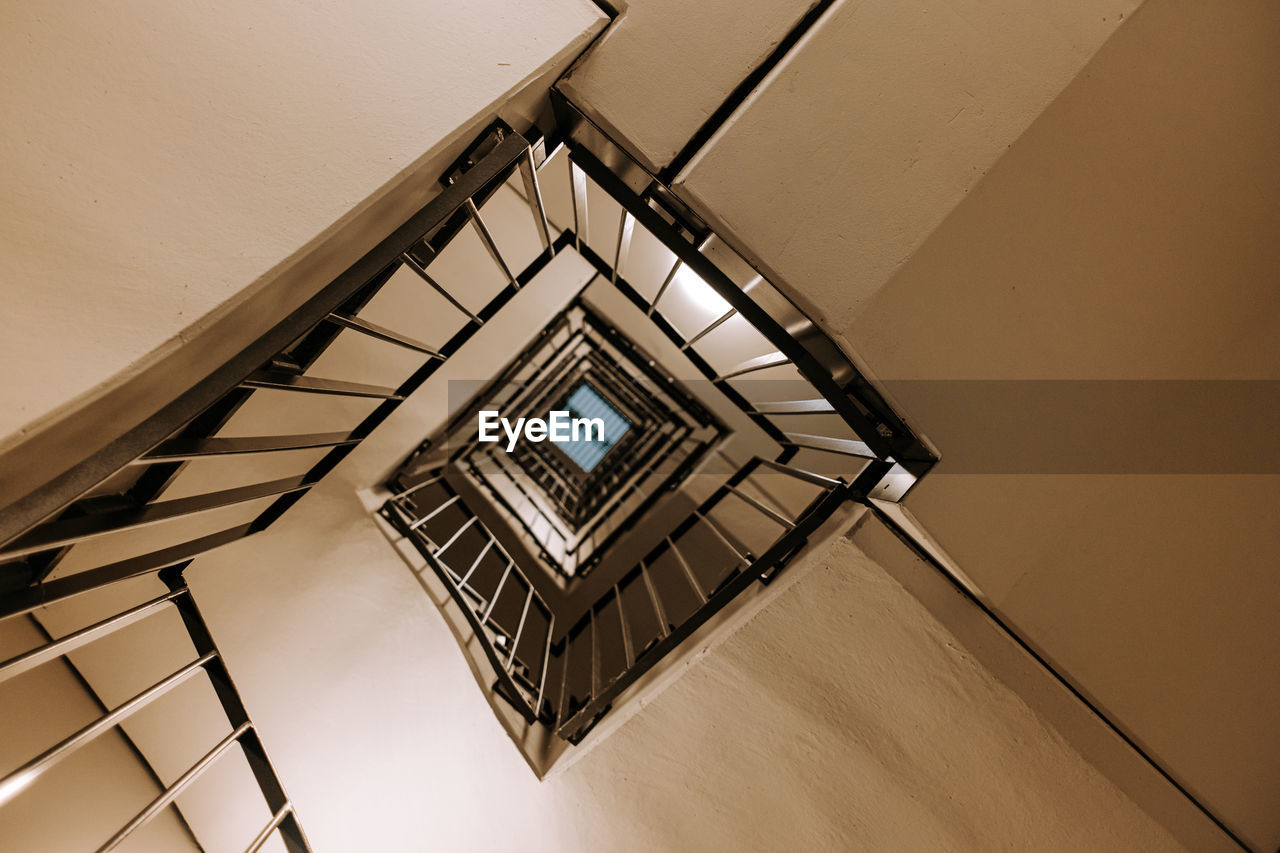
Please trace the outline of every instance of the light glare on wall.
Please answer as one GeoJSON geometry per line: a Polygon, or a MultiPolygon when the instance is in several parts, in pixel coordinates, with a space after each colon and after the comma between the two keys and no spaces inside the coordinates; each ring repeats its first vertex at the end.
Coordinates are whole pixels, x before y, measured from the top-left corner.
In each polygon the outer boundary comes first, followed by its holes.
{"type": "Polygon", "coordinates": [[[699,309],[704,310],[716,317],[722,316],[731,307],[716,291],[691,269],[687,265],[683,265],[677,274],[675,283],[699,309]]]}

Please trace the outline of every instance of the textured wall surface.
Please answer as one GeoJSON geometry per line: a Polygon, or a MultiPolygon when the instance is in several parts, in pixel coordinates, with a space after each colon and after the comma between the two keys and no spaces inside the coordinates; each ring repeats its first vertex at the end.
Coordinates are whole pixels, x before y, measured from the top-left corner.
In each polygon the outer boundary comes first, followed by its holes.
{"type": "Polygon", "coordinates": [[[1140,0],[1089,0],[1081,3],[1027,2],[945,2],[905,5],[889,0],[836,3],[675,181],[678,192],[729,230],[836,327],[848,322],[869,296],[877,291],[1083,66],[1140,0]]]}
{"type": "Polygon", "coordinates": [[[1175,851],[1181,848],[981,665],[903,588],[847,541],[826,542],[815,559],[787,569],[795,583],[579,762],[539,784],[496,722],[442,618],[349,495],[320,487],[268,536],[207,558],[192,582],[318,851],[358,849],[492,851],[885,850],[1175,851]]]}
{"type": "MultiPolygon", "coordinates": [[[[1112,409],[1117,433],[1147,420],[1138,442],[1162,450],[1163,462],[1129,475],[1000,474],[950,468],[946,449],[974,431],[982,416],[955,394],[932,394],[927,386],[891,382],[906,409],[943,450],[943,463],[907,502],[998,609],[1249,842],[1266,851],[1280,846],[1280,666],[1278,625],[1280,533],[1272,514],[1280,499],[1280,476],[1273,474],[1176,474],[1183,458],[1242,443],[1239,417],[1260,406],[1276,414],[1280,343],[1280,120],[1270,94],[1280,89],[1280,14],[1271,2],[1234,2],[1212,8],[1178,0],[1151,0],[1129,21],[850,326],[847,339],[884,379],[1268,379],[1254,400],[1240,398],[1217,418],[1190,421],[1192,399],[1163,418],[1146,419],[1138,403],[1158,384],[1132,384],[1133,407],[1112,409]],[[1169,438],[1189,422],[1203,425],[1192,443],[1169,438]]],[[[1024,423],[1028,435],[1062,435],[1051,411],[1024,423]]],[[[1030,381],[1025,391],[1040,398],[1045,386],[1030,381]]]]}
{"type": "MultiPolygon", "coordinates": [[[[690,165],[682,189],[795,289],[890,388],[908,415],[941,450],[944,462],[907,501],[993,605],[1230,826],[1262,850],[1280,843],[1275,803],[1280,796],[1280,669],[1274,613],[1280,594],[1273,566],[1280,543],[1269,513],[1280,495],[1280,476],[1174,474],[1199,445],[1240,440],[1230,413],[1207,419],[1193,442],[1160,442],[1171,422],[1148,417],[1136,441],[1166,448],[1166,458],[1142,475],[1072,476],[959,469],[958,444],[977,438],[998,465],[1003,451],[964,388],[901,380],[1198,379],[1276,380],[1280,366],[1280,255],[1273,237],[1280,225],[1280,115],[1270,106],[1280,82],[1280,19],[1273,4],[1245,0],[1211,8],[1179,0],[1151,0],[1138,9],[1101,4],[1055,8],[1056,20],[1024,10],[998,24],[965,7],[903,9],[879,4],[840,4],[690,165]]],[[[1023,422],[1005,449],[1047,433],[1071,439],[1051,409],[1023,422]]],[[[1054,392],[1029,381],[1023,401],[1054,392]]],[[[1041,444],[1037,461],[1053,465],[1054,447],[1041,444]]],[[[1137,409],[1116,430],[1143,422],[1137,409]]],[[[1254,404],[1275,408],[1274,392],[1254,404]]]]}
{"type": "Polygon", "coordinates": [[[580,51],[603,17],[589,0],[444,3],[273,2],[213,7],[134,0],[106,11],[84,3],[5,7],[0,18],[0,111],[7,115],[0,136],[0,277],[7,299],[0,327],[0,363],[4,363],[0,439],[108,380],[118,381],[143,359],[201,329],[202,318],[235,298],[537,72],[580,51]]]}
{"type": "Polygon", "coordinates": [[[588,112],[653,173],[667,166],[745,76],[771,52],[817,0],[635,0],[626,4],[625,13],[586,58],[559,84],[572,101],[588,112]]]}

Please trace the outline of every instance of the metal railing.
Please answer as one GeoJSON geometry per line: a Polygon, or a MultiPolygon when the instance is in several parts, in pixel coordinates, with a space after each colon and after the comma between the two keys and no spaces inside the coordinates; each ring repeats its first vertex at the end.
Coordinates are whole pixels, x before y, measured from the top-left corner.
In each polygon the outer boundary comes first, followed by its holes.
{"type": "MultiPolygon", "coordinates": [[[[57,765],[69,759],[107,733],[118,728],[201,672],[209,679],[231,731],[167,784],[152,800],[95,849],[100,853],[113,850],[172,806],[216,763],[228,760],[237,747],[246,760],[271,817],[252,840],[246,839],[244,849],[253,853],[276,832],[290,853],[302,853],[311,849],[275,771],[187,585],[180,571],[160,575],[170,591],[63,636],[46,642],[0,663],[0,685],[38,668],[48,666],[90,644],[121,631],[164,610],[176,610],[194,647],[195,658],[117,705],[104,711],[89,723],[39,752],[0,779],[0,807],[9,806],[57,765]]],[[[36,607],[7,611],[3,619],[33,618],[36,607]]],[[[75,819],[71,811],[62,818],[75,819]]]]}
{"type": "Polygon", "coordinates": [[[628,689],[755,581],[768,582],[803,546],[810,535],[853,495],[863,495],[891,466],[870,458],[853,484],[757,457],[750,459],[582,612],[556,613],[538,593],[528,574],[448,481],[444,468],[411,485],[397,484],[378,513],[398,535],[412,542],[465,616],[497,678],[493,686],[530,724],[540,722],[571,743],[578,743],[628,689]],[[510,589],[518,590],[513,603],[503,616],[497,602],[510,589]],[[529,630],[541,640],[521,645],[529,630]]]}
{"type": "Polygon", "coordinates": [[[871,457],[894,461],[889,474],[876,488],[877,498],[898,500],[937,460],[836,344],[805,313],[720,238],[704,226],[666,190],[567,105],[573,126],[566,144],[575,244],[580,252],[666,335],[712,384],[785,449],[781,461],[799,456],[808,466],[822,466],[826,456],[839,471],[840,459],[871,457]],[[725,303],[725,310],[696,329],[681,330],[668,314],[668,303],[687,270],[725,303]],[[647,296],[628,279],[631,246],[642,229],[672,253],[671,263],[655,292],[647,296]],[[773,349],[717,368],[707,354],[707,346],[715,332],[740,317],[773,349]],[[620,205],[611,246],[592,246],[584,237],[592,214],[586,200],[591,181],[620,205]],[[768,394],[752,401],[750,392],[770,384],[787,386],[792,391],[780,399],[768,394]],[[624,178],[602,162],[600,157],[630,166],[624,178]],[[785,382],[750,384],[754,378],[787,374],[785,382]]]}
{"type": "Polygon", "coordinates": [[[407,397],[455,353],[556,253],[537,190],[532,150],[526,140],[500,124],[485,135],[451,171],[442,190],[417,213],[338,277],[228,359],[175,391],[172,401],[136,426],[117,433],[100,450],[21,495],[5,484],[0,512],[0,619],[32,615],[40,608],[140,576],[156,575],[174,585],[171,594],[0,664],[0,682],[135,621],[163,606],[177,609],[199,654],[195,661],[9,773],[0,783],[0,790],[11,796],[39,780],[46,770],[199,671],[208,674],[234,731],[169,786],[101,849],[109,849],[174,804],[182,792],[237,745],[247,757],[271,812],[271,820],[247,849],[256,850],[277,832],[291,851],[310,849],[188,590],[180,581],[183,571],[198,555],[266,529],[337,465],[407,397]],[[259,394],[326,395],[371,401],[372,407],[351,429],[237,436],[219,434],[259,394]],[[403,269],[460,313],[454,332],[444,342],[426,342],[361,315],[370,302],[403,269]],[[511,273],[482,218],[481,205],[517,173],[522,177],[542,251],[518,276],[511,273]],[[179,497],[166,495],[192,462],[250,457],[260,459],[308,450],[324,452],[301,473],[179,497]],[[392,386],[345,381],[312,370],[343,332],[422,357],[407,377],[392,386]],[[469,228],[479,237],[507,284],[481,306],[470,306],[435,280],[431,264],[456,236],[469,228]],[[239,506],[251,509],[241,521],[209,533],[205,519],[239,506]],[[110,536],[109,554],[134,553],[106,563],[94,558],[98,541],[110,536]],[[192,537],[184,524],[199,520],[206,530],[192,537]],[[83,558],[68,572],[66,559],[72,552],[83,558]],[[179,535],[183,541],[154,547],[179,535]]]}
{"type": "Polygon", "coordinates": [[[803,546],[811,534],[857,491],[870,487],[890,468],[887,463],[870,460],[853,485],[755,457],[744,465],[576,620],[566,633],[563,691],[556,726],[557,734],[572,743],[578,743],[626,691],[683,642],[756,581],[768,582],[803,546]],[[751,493],[753,480],[763,469],[813,486],[817,492],[803,508],[794,514],[751,493]],[[763,546],[753,550],[716,515],[731,499],[751,514],[758,531],[761,523],[776,527],[780,532],[763,546]],[[641,637],[632,623],[636,608],[622,604],[628,588],[652,609],[655,630],[641,637]],[[571,688],[571,658],[585,656],[589,677],[582,680],[579,696],[571,688]],[[612,608],[616,613],[616,633],[606,636],[602,614],[612,608]],[[655,567],[666,558],[670,568],[666,582],[655,577],[655,567]],[[605,650],[611,645],[623,653],[607,667],[605,650]],[[683,614],[675,600],[681,581],[685,584],[683,614]],[[696,604],[688,611],[690,592],[696,604]]]}
{"type": "Polygon", "coordinates": [[[399,535],[411,541],[450,594],[477,638],[496,680],[492,688],[515,708],[528,723],[553,720],[547,689],[556,616],[516,560],[450,486],[442,473],[435,473],[395,494],[378,511],[399,535]]]}
{"type": "MultiPolygon", "coordinates": [[[[582,612],[550,616],[564,627],[555,638],[549,627],[536,705],[500,675],[500,693],[516,695],[526,720],[539,719],[566,740],[576,744],[635,683],[756,580],[767,582],[797,553],[814,530],[850,497],[899,497],[934,459],[875,393],[840,350],[784,296],[714,236],[686,226],[662,204],[662,194],[643,195],[608,170],[585,146],[569,143],[568,174],[572,224],[556,240],[575,247],[662,332],[722,395],[748,415],[780,449],[775,459],[754,458],[740,466],[674,529],[582,612]],[[723,300],[727,308],[697,328],[684,330],[668,315],[666,300],[686,268],[723,300]],[[671,251],[673,257],[660,285],[647,296],[627,280],[629,246],[642,229],[671,251]],[[775,349],[717,369],[705,349],[715,332],[739,317],[775,349]],[[588,182],[593,181],[619,203],[615,244],[605,248],[589,244],[588,182]],[[743,382],[790,367],[789,396],[751,399],[743,382]],[[782,478],[817,490],[802,508],[772,498],[761,479],[782,478]],[[835,457],[849,479],[809,470],[806,464],[824,461],[835,457]],[[553,690],[545,688],[548,670],[559,675],[553,690]],[[554,710],[553,723],[544,719],[547,704],[554,710]]],[[[469,457],[473,446],[451,452],[450,461],[468,466],[476,481],[509,480],[523,507],[491,487],[488,496],[529,536],[554,528],[548,513],[520,482],[521,478],[540,480],[544,493],[570,492],[573,483],[553,465],[514,467],[497,453],[469,457]]],[[[580,331],[545,340],[550,356],[538,359],[528,353],[510,369],[547,394],[556,384],[580,331]]],[[[482,596],[459,581],[466,576],[431,561],[438,553],[427,539],[420,548],[462,606],[467,598],[482,616],[487,608],[482,596]]],[[[403,514],[401,498],[392,498],[381,513],[406,536],[415,533],[414,520],[403,514]]],[[[495,537],[455,493],[449,505],[460,508],[459,527],[481,526],[489,542],[495,537]]],[[[515,391],[505,402],[508,407],[537,400],[537,393],[515,391]]],[[[503,636],[479,620],[473,627],[478,635],[503,636]]],[[[426,516],[441,510],[422,506],[426,516]]]]}

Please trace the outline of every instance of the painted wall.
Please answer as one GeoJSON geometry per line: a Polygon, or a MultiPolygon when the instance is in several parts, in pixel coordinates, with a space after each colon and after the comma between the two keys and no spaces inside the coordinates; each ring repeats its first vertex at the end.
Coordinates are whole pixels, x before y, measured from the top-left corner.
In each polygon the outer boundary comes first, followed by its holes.
{"type": "MultiPolygon", "coordinates": [[[[577,54],[605,19],[589,0],[443,3],[270,2],[211,7],[132,0],[104,13],[89,3],[5,7],[0,20],[0,111],[7,115],[0,137],[0,276],[7,298],[0,329],[4,409],[0,416],[0,443],[80,395],[100,393],[190,341],[254,286],[263,286],[306,249],[314,249],[341,219],[348,223],[424,160],[462,138],[524,82],[577,54]]],[[[338,272],[362,252],[358,236],[332,259],[338,272]]]]}
{"type": "MultiPolygon", "coordinates": [[[[1280,356],[1280,259],[1273,236],[1280,220],[1280,117],[1270,105],[1280,82],[1280,21],[1272,4],[1243,1],[1210,7],[1179,0],[1151,0],[1143,5],[1106,3],[998,11],[962,5],[839,4],[681,176],[680,192],[797,292],[881,379],[943,455],[943,463],[907,501],[988,601],[1249,842],[1264,850],[1279,844],[1280,746],[1273,724],[1280,712],[1280,670],[1274,614],[1280,591],[1273,568],[1280,543],[1269,514],[1280,495],[1280,477],[1165,474],[1196,453],[1195,444],[1177,443],[1169,420],[1141,424],[1172,463],[1148,476],[999,475],[953,467],[963,460],[947,451],[972,441],[999,461],[972,395],[915,380],[1036,379],[1276,379],[1280,356]]],[[[1070,437],[1049,409],[1027,413],[1021,429],[1070,437]]],[[[1199,436],[1206,444],[1233,439],[1236,425],[1208,420],[1199,436]]],[[[1255,401],[1275,413],[1273,395],[1255,401]]]]}
{"type": "Polygon", "coordinates": [[[1181,848],[983,667],[910,594],[847,542],[824,542],[815,558],[792,565],[779,598],[564,773],[539,784],[498,724],[439,613],[348,492],[320,486],[270,533],[201,559],[191,579],[317,850],[571,851],[1024,849],[1169,852],[1181,848]]]}
{"type": "MultiPolygon", "coordinates": [[[[772,607],[561,778],[539,786],[499,729],[443,623],[348,492],[317,489],[272,534],[201,561],[192,583],[318,849],[564,849],[694,847],[729,838],[748,850],[785,846],[881,848],[1176,849],[1169,838],[958,647],[943,627],[853,548],[840,543],[772,607]],[[492,820],[495,799],[505,805],[503,822],[492,820]]],[[[296,40],[297,13],[271,7],[249,19],[188,20],[191,11],[138,7],[116,35],[73,13],[5,13],[14,81],[5,80],[7,106],[31,117],[32,154],[18,125],[8,127],[4,150],[21,164],[5,196],[25,203],[5,212],[7,281],[43,283],[12,318],[5,363],[24,363],[33,332],[83,356],[34,364],[4,393],[20,407],[6,433],[139,360],[312,239],[420,155],[432,130],[445,135],[473,113],[432,122],[461,88],[404,86],[406,80],[440,81],[443,68],[420,65],[450,53],[422,49],[423,30],[476,56],[468,28],[480,20],[521,34],[501,44],[491,100],[535,69],[548,53],[508,61],[505,51],[538,42],[552,53],[591,25],[578,3],[558,41],[522,10],[433,5],[384,12],[334,8],[296,40]],[[306,98],[317,80],[361,88],[348,101],[306,98]],[[352,32],[396,43],[399,51],[358,51],[352,32]],[[263,79],[264,43],[293,71],[263,79]],[[61,43],[69,54],[32,54],[28,32],[43,32],[42,51],[61,43]],[[375,170],[385,136],[404,157],[375,170]],[[86,78],[107,80],[106,102],[79,83],[86,78]],[[58,259],[58,287],[46,286],[50,256],[58,259]],[[119,75],[105,58],[137,60],[119,75]],[[95,131],[108,155],[80,143],[95,131]],[[150,76],[157,66],[182,79],[150,76]]],[[[916,313],[866,303],[901,291],[895,270],[928,236],[1102,43],[1132,4],[995,12],[936,7],[898,19],[885,7],[837,3],[831,28],[860,49],[821,47],[821,29],[774,80],[790,93],[770,119],[765,90],[739,122],[755,142],[722,139],[688,172],[686,186],[842,331],[856,332],[855,318],[883,310],[910,341],[916,313]],[[861,173],[845,145],[878,127],[893,158],[861,173]],[[830,104],[855,97],[850,135],[832,127],[830,104]],[[830,77],[878,70],[880,83],[824,89],[830,77]],[[808,133],[777,121],[810,96],[808,133]],[[774,233],[788,211],[812,213],[787,241],[774,233]],[[845,228],[850,197],[881,211],[845,228]],[[796,180],[771,179],[764,196],[741,176],[773,176],[782,165],[796,180]],[[1012,64],[989,68],[984,57],[1013,52],[1012,64]],[[874,54],[880,39],[899,50],[874,54]]],[[[932,526],[954,516],[958,502],[985,516],[938,532],[982,581],[994,538],[974,533],[1010,514],[968,488],[929,511],[922,486],[919,510],[932,526]]],[[[1211,24],[1171,0],[1152,0],[1144,17],[1189,58],[1211,24]]],[[[1049,565],[1037,513],[1010,543],[1013,562],[1049,565]]],[[[1149,59],[1144,43],[1121,54],[1097,88],[1116,86],[1149,59]]],[[[1261,89],[1237,40],[1234,54],[1213,67],[1261,89]]],[[[967,253],[950,252],[920,280],[974,286],[948,268],[967,253]]],[[[1101,193],[1107,183],[1084,173],[1116,152],[1101,145],[1081,160],[1080,183],[1101,193]]],[[[891,370],[888,343],[862,352],[878,371],[891,370]]],[[[1091,614],[1097,588],[1082,582],[1072,607],[1091,614]]],[[[1060,561],[1042,576],[1061,582],[1080,566],[1060,561]]],[[[1078,115],[1063,129],[1102,132],[1078,115]]],[[[1114,559],[1128,544],[1101,542],[1102,554],[1114,559]]],[[[1072,617],[1059,623],[1063,632],[1094,624],[1072,617]]],[[[1192,237],[1210,238],[1204,219],[1193,220],[1192,237]]],[[[1154,119],[1181,114],[1156,100],[1154,119]]],[[[942,309],[928,335],[949,328],[942,309]]],[[[1087,210],[1095,215],[1112,200],[1104,194],[1087,210]]]]}
{"type": "MultiPolygon", "coordinates": [[[[891,379],[1066,378],[1273,380],[1280,378],[1280,252],[1274,239],[1280,218],[1280,117],[1270,105],[1280,81],[1280,16],[1272,3],[1235,2],[1209,9],[1176,0],[1154,0],[1145,5],[848,327],[848,338],[880,376],[891,379]]],[[[1280,538],[1272,517],[1280,489],[1265,443],[1259,453],[1257,474],[1176,474],[1182,459],[1241,439],[1243,418],[1259,406],[1278,414],[1274,383],[1253,400],[1236,398],[1220,418],[1195,419],[1195,399],[1145,427],[1145,442],[1166,456],[1147,476],[1048,476],[948,473],[947,445],[972,435],[975,413],[954,397],[891,381],[904,405],[943,450],[943,464],[907,502],[996,607],[1253,845],[1270,851],[1280,843],[1280,739],[1273,724],[1280,715],[1280,635],[1274,615],[1280,592],[1275,568],[1280,538]],[[1204,451],[1175,437],[1188,423],[1197,425],[1204,451]]],[[[1062,435],[1048,410],[1027,419],[1030,434],[1062,435]]],[[[1117,431],[1143,420],[1118,408],[1117,431]]]]}
{"type": "Polygon", "coordinates": [[[801,17],[815,4],[815,0],[702,0],[692,3],[679,0],[639,0],[626,3],[625,13],[560,86],[569,98],[603,127],[653,173],[667,166],[742,80],[775,49],[801,17]]]}
{"type": "MultiPolygon", "coordinates": [[[[42,777],[0,808],[0,839],[5,849],[15,851],[96,849],[158,795],[162,789],[118,730],[108,730],[45,772],[42,777]]],[[[55,659],[6,681],[0,695],[0,727],[6,734],[0,741],[0,774],[7,774],[51,746],[101,716],[102,708],[64,660],[55,659]]],[[[163,812],[129,839],[128,848],[140,853],[200,850],[172,809],[163,812]]],[[[0,660],[7,660],[42,644],[45,639],[26,617],[0,622],[0,660]]]]}

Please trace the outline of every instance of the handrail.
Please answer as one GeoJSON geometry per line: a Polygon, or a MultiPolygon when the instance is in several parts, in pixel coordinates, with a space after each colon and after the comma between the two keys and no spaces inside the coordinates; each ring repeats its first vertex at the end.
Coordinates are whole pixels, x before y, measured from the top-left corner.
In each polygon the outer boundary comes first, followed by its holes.
{"type": "MultiPolygon", "coordinates": [[[[550,708],[556,734],[577,744],[616,698],[736,596],[757,580],[768,581],[800,548],[810,535],[856,492],[870,488],[890,469],[891,463],[870,459],[852,485],[755,456],[744,464],[616,582],[576,614],[557,613],[545,604],[522,567],[497,541],[493,533],[452,489],[445,487],[436,503],[407,508],[402,499],[410,490],[392,494],[378,512],[400,535],[410,539],[444,585],[467,621],[497,679],[496,689],[529,724],[549,719],[543,709],[553,695],[563,697],[550,708]],[[712,590],[703,590],[677,541],[697,525],[705,525],[740,565],[730,578],[712,590]],[[774,541],[757,557],[744,550],[715,521],[711,513],[731,495],[781,529],[774,541]],[[792,520],[742,490],[757,470],[786,474],[817,489],[817,494],[792,520]],[[662,595],[647,568],[670,549],[700,602],[694,613],[668,631],[662,595]],[[521,685],[512,674],[517,645],[533,600],[537,600],[549,618],[537,684],[521,685]],[[633,577],[640,577],[662,626],[657,641],[637,651],[622,604],[621,587],[633,577]],[[600,672],[600,635],[595,625],[595,614],[612,599],[617,601],[626,667],[604,679],[600,672]],[[589,699],[570,714],[566,708],[569,648],[584,630],[590,636],[592,683],[589,699]],[[496,628],[489,617],[509,578],[515,576],[528,591],[514,638],[496,628]],[[472,526],[487,540],[464,574],[452,569],[439,556],[472,526]],[[486,596],[467,583],[489,550],[496,547],[507,562],[495,591],[486,596]],[[425,522],[450,506],[462,508],[463,520],[439,546],[425,533],[425,522]],[[546,683],[552,656],[561,657],[560,685],[546,683]],[[511,644],[501,653],[497,646],[498,635],[511,644]],[[569,628],[555,632],[557,622],[569,628]]],[[[428,480],[444,486],[443,471],[428,480]]]]}
{"type": "MultiPolygon", "coordinates": [[[[705,597],[702,604],[673,630],[663,633],[658,640],[600,690],[593,689],[591,699],[570,716],[561,720],[555,731],[571,743],[578,743],[624,691],[635,683],[739,594],[765,575],[773,573],[853,494],[865,494],[891,467],[890,463],[877,460],[870,463],[851,485],[841,484],[823,490],[797,517],[793,524],[761,555],[750,560],[744,568],[705,597]]],[[[763,461],[757,457],[742,467],[728,485],[709,498],[691,517],[707,518],[711,508],[763,461]]],[[[645,568],[666,548],[674,549],[673,534],[645,555],[633,570],[639,572],[656,606],[658,598],[645,568]]],[[[619,593],[617,585],[600,600],[619,593]]],[[[587,610],[594,613],[597,604],[587,610]]]]}
{"type": "MultiPolygon", "coordinates": [[[[478,516],[471,511],[456,493],[422,517],[414,516],[399,499],[403,494],[394,494],[380,508],[379,513],[399,534],[413,542],[432,570],[444,585],[474,634],[501,688],[499,691],[530,725],[540,718],[544,701],[543,689],[550,660],[555,615],[523,570],[478,516]],[[516,655],[531,605],[535,600],[548,618],[548,625],[537,683],[525,688],[518,683],[513,674],[516,655]],[[510,636],[506,662],[501,659],[495,644],[496,636],[508,636],[499,630],[491,617],[503,589],[513,574],[528,589],[518,628],[510,636]],[[475,527],[487,541],[464,573],[456,572],[440,557],[466,530],[475,527]],[[493,549],[507,560],[503,575],[491,596],[487,600],[467,582],[484,559],[493,549]],[[419,523],[420,518],[435,517],[445,505],[460,507],[466,518],[445,543],[438,546],[424,533],[425,523],[419,523]],[[483,610],[478,612],[471,598],[483,603],[483,610]]],[[[442,476],[437,482],[451,492],[442,476]]]]}
{"type": "MultiPolygon", "coordinates": [[[[121,433],[88,458],[83,458],[56,476],[48,477],[48,461],[76,451],[75,447],[46,448],[39,458],[44,467],[31,476],[21,458],[32,453],[31,445],[18,445],[0,454],[0,465],[8,474],[0,484],[0,542],[6,542],[57,512],[113,473],[134,461],[169,437],[184,424],[234,390],[243,380],[308,330],[316,327],[385,271],[397,263],[403,252],[449,220],[473,195],[498,181],[508,170],[529,155],[528,143],[517,134],[507,134],[492,153],[429,201],[421,210],[324,288],[279,320],[274,326],[177,395],[170,403],[121,433]]],[[[118,417],[101,419],[94,428],[122,420],[118,417]]]]}
{"type": "MultiPolygon", "coordinates": [[[[59,638],[52,638],[35,617],[27,615],[49,639],[41,645],[0,664],[0,681],[52,662],[106,636],[130,630],[130,626],[163,610],[176,611],[195,651],[195,657],[109,710],[104,704],[100,715],[0,778],[0,807],[17,808],[9,804],[22,792],[39,782],[46,772],[115,728],[128,741],[128,734],[121,726],[130,718],[202,672],[206,677],[232,731],[167,785],[155,776],[159,794],[97,849],[102,853],[113,849],[172,804],[204,772],[238,743],[244,750],[259,791],[269,808],[276,809],[286,802],[282,786],[264,750],[191,593],[180,572],[162,576],[170,591],[59,638]]],[[[290,853],[309,853],[310,847],[292,810],[274,824],[290,853]]],[[[0,615],[0,619],[25,615],[21,612],[0,615]]],[[[140,762],[147,759],[138,752],[140,762]]]]}

